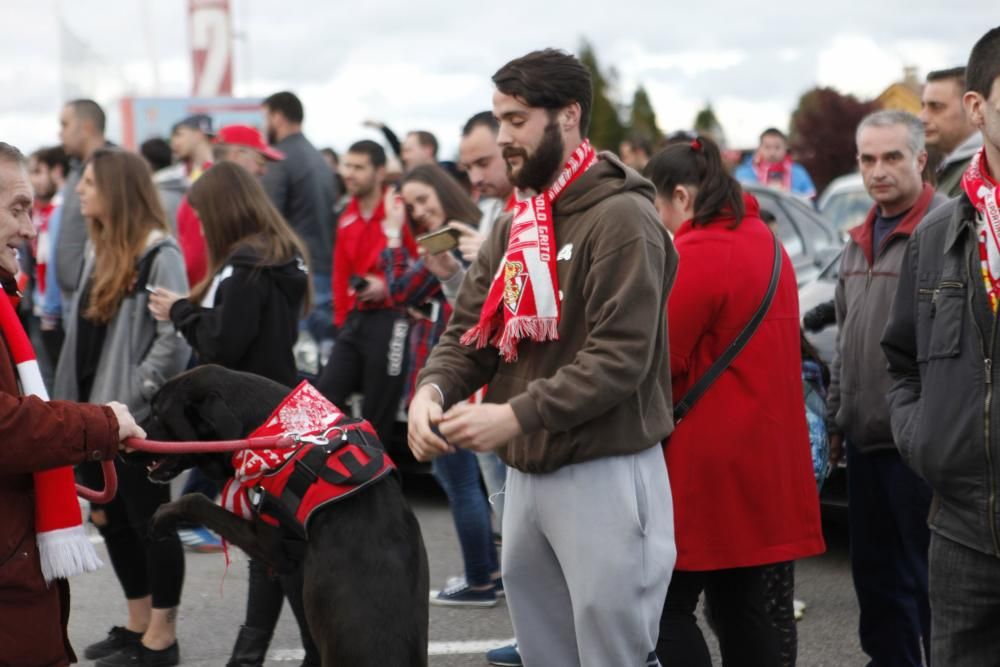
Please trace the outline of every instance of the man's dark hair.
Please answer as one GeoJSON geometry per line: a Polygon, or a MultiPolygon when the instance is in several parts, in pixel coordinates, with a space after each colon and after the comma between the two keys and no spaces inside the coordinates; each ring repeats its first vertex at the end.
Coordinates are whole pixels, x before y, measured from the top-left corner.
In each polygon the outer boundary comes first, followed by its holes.
{"type": "Polygon", "coordinates": [[[590,72],[577,58],[562,51],[550,48],[530,53],[507,63],[493,75],[492,81],[501,93],[521,99],[530,106],[556,110],[577,102],[581,108],[580,129],[582,137],[587,135],[591,113],[593,90],[590,72]]]}
{"type": "Polygon", "coordinates": [[[985,98],[989,97],[994,82],[1000,74],[1000,26],[992,29],[980,38],[972,48],[966,68],[966,90],[979,93],[985,98]]]}
{"type": "Polygon", "coordinates": [[[81,120],[88,120],[92,122],[96,130],[103,136],[106,126],[106,115],[102,108],[94,101],[90,99],[76,99],[66,103],[71,107],[76,117],[81,120]]]}
{"type": "Polygon", "coordinates": [[[622,142],[629,144],[634,150],[638,150],[644,152],[648,158],[653,155],[655,149],[651,140],[648,136],[640,134],[636,134],[626,137],[622,142]]]}
{"type": "Polygon", "coordinates": [[[927,74],[926,79],[927,83],[950,80],[955,80],[961,90],[964,91],[966,82],[966,68],[962,66],[951,68],[931,71],[927,74]]]}
{"type": "Polygon", "coordinates": [[[386,154],[384,148],[379,144],[371,140],[361,140],[351,145],[347,152],[366,155],[369,159],[371,163],[376,169],[385,166],[386,162],[386,154]]]}
{"type": "Polygon", "coordinates": [[[420,145],[426,148],[430,148],[432,152],[432,156],[436,159],[438,150],[438,142],[434,134],[428,131],[420,130],[416,130],[409,132],[409,134],[415,136],[420,145]]]}
{"type": "Polygon", "coordinates": [[[330,147],[326,147],[321,149],[320,148],[320,153],[328,156],[332,158],[334,162],[339,163],[340,159],[338,154],[334,148],[330,147]]]}
{"type": "Polygon", "coordinates": [[[139,153],[149,164],[153,172],[169,167],[173,162],[173,155],[169,144],[163,139],[159,137],[155,137],[147,140],[141,144],[139,153]]]}
{"type": "Polygon", "coordinates": [[[705,225],[720,216],[734,216],[733,228],[739,225],[745,213],[742,187],[730,174],[722,160],[720,151],[715,142],[705,136],[699,136],[693,141],[671,144],[651,158],[642,173],[656,186],[658,194],[670,198],[678,185],[689,186],[698,189],[694,201],[693,225],[705,225]]]}
{"type": "Polygon", "coordinates": [[[47,168],[52,169],[57,167],[61,168],[64,175],[68,174],[70,166],[69,158],[61,145],[57,145],[50,147],[42,148],[37,150],[31,155],[36,161],[46,165],[47,168]]]}
{"type": "Polygon", "coordinates": [[[299,98],[293,93],[287,91],[283,91],[271,95],[264,100],[262,104],[271,112],[278,112],[289,121],[296,124],[302,124],[304,117],[304,111],[303,106],[299,98]]]}
{"type": "Polygon", "coordinates": [[[780,130],[773,127],[771,127],[764,130],[758,139],[762,142],[765,137],[771,136],[775,136],[780,138],[787,144],[788,140],[786,135],[780,130]]]}
{"type": "Polygon", "coordinates": [[[499,131],[499,124],[495,117],[491,111],[483,111],[472,116],[464,125],[462,130],[461,137],[467,137],[477,127],[482,126],[487,127],[495,136],[499,131]]]}

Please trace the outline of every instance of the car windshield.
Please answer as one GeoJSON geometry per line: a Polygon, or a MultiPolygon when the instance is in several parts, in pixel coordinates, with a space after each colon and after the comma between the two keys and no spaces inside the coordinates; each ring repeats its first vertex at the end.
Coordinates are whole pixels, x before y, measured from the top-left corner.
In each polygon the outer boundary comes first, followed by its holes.
{"type": "Polygon", "coordinates": [[[863,222],[874,203],[865,190],[849,190],[833,194],[826,203],[821,214],[834,225],[840,232],[845,232],[863,222]]]}

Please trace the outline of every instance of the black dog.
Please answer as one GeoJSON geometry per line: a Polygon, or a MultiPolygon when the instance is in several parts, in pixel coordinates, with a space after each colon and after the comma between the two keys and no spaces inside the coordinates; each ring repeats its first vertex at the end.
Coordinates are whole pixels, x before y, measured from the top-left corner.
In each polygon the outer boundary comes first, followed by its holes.
{"type": "MultiPolygon", "coordinates": [[[[181,519],[206,526],[250,555],[281,571],[303,567],[303,605],[310,632],[319,648],[323,666],[427,666],[429,579],[427,557],[418,522],[404,498],[397,476],[391,473],[360,492],[318,509],[309,524],[309,538],[302,554],[289,554],[283,531],[260,520],[247,521],[198,494],[189,494],[161,507],[153,517],[153,531],[172,530],[181,519]]],[[[197,441],[238,439],[245,437],[264,422],[291,390],[262,377],[204,365],[169,381],[152,400],[153,416],[147,423],[150,439],[197,441]]],[[[231,454],[173,455],[150,461],[150,479],[165,483],[186,469],[198,464],[209,473],[232,475],[231,454]]]]}

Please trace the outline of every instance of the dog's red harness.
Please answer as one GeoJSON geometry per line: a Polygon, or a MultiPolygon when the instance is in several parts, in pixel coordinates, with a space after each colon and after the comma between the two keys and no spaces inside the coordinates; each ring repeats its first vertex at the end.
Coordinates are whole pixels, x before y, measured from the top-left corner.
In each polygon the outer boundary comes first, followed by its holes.
{"type": "Polygon", "coordinates": [[[349,419],[307,382],[303,381],[275,410],[261,427],[250,434],[250,438],[283,435],[291,436],[300,445],[289,449],[261,450],[242,450],[233,455],[234,477],[227,482],[222,494],[221,505],[248,520],[255,514],[270,525],[287,527],[302,538],[306,538],[310,518],[317,509],[352,495],[385,476],[396,467],[384,450],[375,431],[367,421],[349,419]]]}

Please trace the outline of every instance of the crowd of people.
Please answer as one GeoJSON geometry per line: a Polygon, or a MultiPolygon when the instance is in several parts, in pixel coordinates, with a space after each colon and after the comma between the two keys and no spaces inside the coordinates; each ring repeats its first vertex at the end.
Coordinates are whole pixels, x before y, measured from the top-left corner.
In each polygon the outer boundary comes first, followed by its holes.
{"type": "MultiPolygon", "coordinates": [[[[435,135],[418,129],[400,139],[383,122],[369,121],[389,145],[363,138],[342,153],[316,147],[303,135],[304,105],[289,91],[262,101],[263,131],[198,114],[177,121],[169,138],[150,138],[134,153],[106,140],[104,110],[90,99],[70,100],[60,112],[60,144],[29,154],[0,142],[0,342],[0,494],[7,509],[0,536],[0,664],[61,666],[76,658],[66,638],[68,576],[97,567],[76,510],[72,479],[99,488],[102,462],[113,461],[121,483],[113,501],[88,507],[127,602],[125,619],[82,651],[100,666],[181,664],[176,617],[184,581],[185,549],[217,549],[217,537],[199,526],[155,536],[149,522],[171,491],[149,481],[144,465],[119,454],[129,437],[140,437],[158,388],[191,367],[213,363],[292,386],[305,377],[342,409],[352,402],[387,444],[405,440],[413,457],[430,465],[449,501],[465,571],[432,592],[428,604],[492,608],[505,596],[518,643],[488,652],[494,665],[712,665],[696,609],[701,598],[725,666],[796,664],[794,561],[824,552],[818,494],[831,465],[847,457],[852,577],[860,608],[859,643],[874,665],[996,665],[1000,608],[1000,434],[992,426],[1000,267],[1000,27],[978,40],[966,66],[929,74],[920,117],[889,109],[868,114],[856,128],[859,173],[875,205],[841,251],[835,299],[826,309],[839,330],[829,369],[802,333],[794,265],[778,240],[770,217],[740,183],[760,183],[808,199],[817,194],[807,171],[792,159],[784,133],[769,127],[754,154],[731,166],[711,137],[678,131],[659,146],[633,136],[612,152],[596,150],[587,139],[592,93],[589,70],[574,56],[547,48],[510,61],[495,73],[492,106],[463,124],[456,162],[440,161],[435,135]],[[307,340],[316,347],[317,364],[305,364],[294,352],[307,340]],[[930,171],[928,146],[944,158],[930,171]]],[[[298,621],[307,665],[321,664],[303,612],[302,571],[278,575],[252,557],[245,620],[235,635],[229,666],[262,665],[285,598],[298,621]]],[[[185,490],[217,495],[219,482],[193,472],[185,490]]]]}

